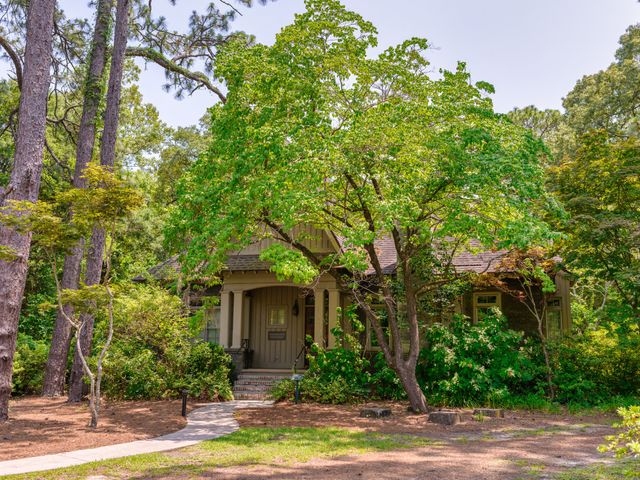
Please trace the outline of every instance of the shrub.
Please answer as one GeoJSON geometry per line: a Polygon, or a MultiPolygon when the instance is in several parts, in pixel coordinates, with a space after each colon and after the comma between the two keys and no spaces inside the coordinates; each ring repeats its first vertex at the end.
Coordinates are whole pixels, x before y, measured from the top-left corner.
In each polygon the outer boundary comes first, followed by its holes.
{"type": "Polygon", "coordinates": [[[608,326],[589,330],[580,335],[564,337],[550,344],[555,366],[555,380],[558,401],[566,404],[595,405],[607,402],[612,397],[619,396],[624,397],[637,396],[640,391],[640,337],[637,333],[625,331],[608,326]]]}
{"type": "Polygon", "coordinates": [[[44,372],[47,360],[49,350],[49,346],[44,341],[36,340],[25,334],[18,334],[16,349],[14,360],[12,383],[12,395],[40,394],[42,390],[44,372]]]}
{"type": "Polygon", "coordinates": [[[485,317],[486,318],[474,325],[463,317],[457,316],[450,325],[435,324],[428,328],[426,334],[426,347],[422,349],[417,370],[418,379],[430,402],[452,406],[469,406],[479,404],[498,404],[512,395],[525,392],[531,388],[536,376],[536,368],[529,357],[527,344],[523,340],[523,333],[508,330],[506,320],[503,316],[497,314],[485,317]]]}
{"type": "MultiPolygon", "coordinates": [[[[302,401],[335,404],[351,403],[374,398],[383,399],[397,399],[404,398],[404,391],[396,374],[387,366],[381,353],[375,356],[371,362],[365,355],[362,347],[354,336],[345,334],[340,328],[333,328],[332,333],[336,338],[336,347],[330,350],[324,349],[314,343],[309,356],[309,368],[300,383],[300,395],[302,401]]],[[[286,379],[276,384],[271,391],[271,396],[276,400],[294,399],[295,386],[293,381],[286,379]]],[[[354,321],[354,331],[359,332],[359,324],[354,321]]]]}
{"type": "Polygon", "coordinates": [[[221,347],[194,339],[195,330],[180,299],[161,288],[147,285],[130,287],[125,294],[119,296],[116,303],[114,326],[114,342],[105,361],[104,393],[109,397],[127,399],[155,399],[177,397],[183,389],[188,390],[190,396],[210,400],[227,400],[232,398],[229,376],[231,360],[221,347]]]}
{"type": "Polygon", "coordinates": [[[625,430],[617,435],[606,436],[606,439],[609,443],[600,446],[599,451],[604,452],[613,451],[617,457],[621,457],[631,455],[636,456],[640,455],[640,406],[631,406],[627,408],[622,407],[618,409],[618,413],[622,418],[622,422],[613,425],[614,427],[625,430]]]}

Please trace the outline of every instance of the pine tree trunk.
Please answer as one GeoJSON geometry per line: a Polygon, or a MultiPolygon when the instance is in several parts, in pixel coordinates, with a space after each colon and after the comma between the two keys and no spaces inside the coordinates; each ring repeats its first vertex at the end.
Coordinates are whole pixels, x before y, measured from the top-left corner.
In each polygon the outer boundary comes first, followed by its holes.
{"type": "MultiPolygon", "coordinates": [[[[113,5],[113,0],[100,0],[97,7],[96,19],[89,59],[89,66],[85,82],[83,110],[78,133],[74,179],[73,183],[76,188],[84,188],[86,183],[82,176],[85,168],[92,158],[95,143],[96,123],[103,92],[103,87],[113,5]]],[[[45,373],[42,395],[51,397],[64,395],[64,391],[67,362],[71,340],[71,326],[62,313],[58,311],[45,373]]],[[[61,289],[78,289],[85,241],[81,240],[65,258],[61,289]]],[[[65,304],[64,309],[70,318],[73,314],[73,308],[65,304]]]]}
{"type": "MultiPolygon", "coordinates": [[[[31,0],[28,7],[26,42],[24,61],[24,71],[18,118],[18,127],[15,145],[14,163],[9,184],[6,190],[6,200],[25,200],[33,202],[37,201],[41,178],[46,121],[46,115],[52,51],[53,19],[55,0],[31,0]]],[[[7,420],[15,349],[19,316],[25,286],[30,246],[31,235],[22,235],[9,228],[0,226],[0,244],[11,248],[16,255],[16,259],[10,262],[0,261],[0,422],[7,420]]]]}
{"type": "MultiPolygon", "coordinates": [[[[129,0],[119,0],[117,4],[115,26],[114,43],[112,55],[103,130],[100,153],[101,165],[112,168],[115,162],[115,153],[119,116],[123,70],[128,36],[129,0]]],[[[85,277],[85,285],[93,285],[99,283],[102,269],[105,238],[105,231],[95,228],[91,238],[91,245],[87,254],[87,269],[85,277]]],[[[81,402],[83,386],[83,367],[77,351],[74,356],[69,393],[69,402],[81,402]]],[[[82,351],[86,357],[90,354],[93,332],[94,320],[93,316],[87,316],[84,330],[80,332],[81,338],[82,351]]]]}

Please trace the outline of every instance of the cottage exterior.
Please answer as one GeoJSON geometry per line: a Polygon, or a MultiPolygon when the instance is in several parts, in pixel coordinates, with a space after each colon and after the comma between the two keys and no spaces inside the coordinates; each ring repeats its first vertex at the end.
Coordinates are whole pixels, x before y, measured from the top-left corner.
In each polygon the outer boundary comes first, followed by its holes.
{"type": "MultiPolygon", "coordinates": [[[[337,307],[346,308],[352,303],[350,293],[340,291],[332,275],[324,274],[309,285],[303,286],[285,281],[279,281],[270,270],[270,264],[259,259],[261,251],[277,240],[264,239],[229,255],[222,277],[222,285],[191,293],[189,303],[194,308],[200,308],[206,296],[219,296],[219,305],[206,308],[206,327],[202,334],[205,340],[222,345],[231,355],[238,369],[291,370],[295,367],[302,368],[304,360],[305,339],[308,334],[318,343],[332,349],[335,345],[335,339],[329,332],[339,323],[337,307]]],[[[456,310],[475,321],[490,307],[499,307],[508,319],[511,328],[527,332],[536,332],[537,322],[521,302],[509,295],[496,289],[476,289],[459,299],[456,310]]],[[[569,280],[567,275],[561,272],[556,275],[557,295],[548,302],[546,329],[550,336],[570,328],[569,280]]],[[[506,252],[485,252],[476,254],[465,253],[455,257],[454,264],[458,271],[497,274],[496,268],[506,252]]],[[[340,242],[331,233],[308,226],[300,226],[291,233],[301,239],[313,253],[320,255],[332,253],[340,248],[340,242]]],[[[381,239],[376,245],[385,273],[394,274],[396,265],[395,252],[391,240],[381,239]]],[[[372,351],[377,350],[375,336],[368,325],[362,341],[366,349],[372,351]]],[[[174,258],[151,270],[152,276],[161,277],[163,269],[175,270],[179,268],[174,258]]]]}

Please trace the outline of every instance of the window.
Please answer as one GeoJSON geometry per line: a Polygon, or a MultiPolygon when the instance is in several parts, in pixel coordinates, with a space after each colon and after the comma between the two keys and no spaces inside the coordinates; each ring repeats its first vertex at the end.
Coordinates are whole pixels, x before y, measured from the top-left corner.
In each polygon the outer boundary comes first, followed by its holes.
{"type": "MultiPolygon", "coordinates": [[[[398,327],[400,334],[403,351],[408,352],[410,344],[408,323],[406,319],[406,310],[403,304],[399,304],[397,313],[398,317],[398,327]]],[[[389,325],[386,307],[383,305],[374,305],[373,308],[377,315],[385,336],[392,350],[393,350],[393,346],[392,337],[389,325]]],[[[381,348],[376,334],[370,322],[367,321],[367,341],[366,350],[380,350],[381,348]]]]}
{"type": "Polygon", "coordinates": [[[492,308],[501,308],[501,294],[498,292],[484,292],[482,293],[475,293],[473,297],[473,321],[476,322],[480,320],[485,316],[489,314],[492,308]]]}
{"type": "Polygon", "coordinates": [[[211,343],[216,344],[220,344],[220,306],[212,307],[206,309],[204,314],[205,318],[205,322],[204,340],[211,343]]]}
{"type": "Polygon", "coordinates": [[[546,333],[548,338],[554,338],[559,336],[562,331],[562,299],[559,297],[553,297],[547,301],[546,318],[546,333]]]}
{"type": "MultiPolygon", "coordinates": [[[[372,307],[378,316],[379,322],[386,336],[390,335],[389,334],[389,330],[386,309],[384,305],[373,305],[372,307]]],[[[377,336],[374,329],[370,322],[367,322],[367,350],[379,350],[380,347],[377,336]]]]}
{"type": "Polygon", "coordinates": [[[272,327],[284,327],[286,324],[286,312],[287,310],[285,306],[270,306],[268,312],[268,325],[272,327]]]}

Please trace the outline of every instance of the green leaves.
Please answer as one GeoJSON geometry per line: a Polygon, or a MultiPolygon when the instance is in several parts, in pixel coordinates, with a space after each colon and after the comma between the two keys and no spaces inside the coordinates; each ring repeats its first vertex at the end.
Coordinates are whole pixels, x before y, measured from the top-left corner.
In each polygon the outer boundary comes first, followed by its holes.
{"type": "Polygon", "coordinates": [[[278,280],[282,281],[291,280],[295,283],[302,284],[310,284],[319,274],[319,270],[307,260],[301,252],[288,248],[281,244],[272,244],[261,252],[260,260],[272,262],[271,271],[275,273],[278,280]]]}
{"type": "MultiPolygon", "coordinates": [[[[462,248],[472,240],[479,240],[486,248],[520,246],[554,237],[541,217],[551,203],[543,187],[542,143],[502,116],[494,113],[491,101],[485,94],[493,88],[483,81],[474,86],[464,64],[433,78],[429,75],[428,40],[412,37],[374,57],[369,51],[377,43],[375,27],[334,0],[308,0],[306,12],[297,16],[293,24],[283,29],[273,46],[230,45],[221,53],[216,75],[229,86],[228,101],[212,109],[211,127],[212,142],[208,152],[198,160],[180,186],[171,233],[177,247],[189,242],[184,265],[194,270],[206,262],[212,275],[218,271],[226,254],[263,238],[282,238],[269,224],[289,233],[299,224],[333,232],[341,241],[342,250],[335,259],[351,277],[363,274],[372,261],[369,247],[376,241],[396,235],[400,244],[392,247],[400,257],[415,255],[421,250],[447,257],[446,244],[462,248]]],[[[304,282],[315,273],[307,256],[277,246],[263,254],[280,278],[294,278],[304,282]]],[[[443,270],[432,270],[420,278],[432,278],[443,270]]]]}
{"type": "Polygon", "coordinates": [[[631,406],[629,407],[622,407],[618,409],[618,414],[622,417],[622,421],[614,425],[616,428],[623,429],[623,432],[617,435],[606,436],[606,439],[609,443],[600,446],[598,451],[605,452],[614,452],[617,457],[632,456],[636,456],[640,455],[640,406],[631,406]]]}
{"type": "MultiPolygon", "coordinates": [[[[89,165],[85,172],[88,188],[76,188],[60,193],[54,202],[39,201],[34,203],[25,201],[11,202],[0,210],[0,221],[15,228],[22,233],[31,233],[35,242],[50,255],[68,252],[80,238],[89,235],[94,227],[101,227],[112,233],[115,223],[131,214],[135,209],[141,205],[142,199],[139,194],[111,172],[97,165],[89,165]]],[[[4,252],[5,256],[11,252],[4,252]]]]}

